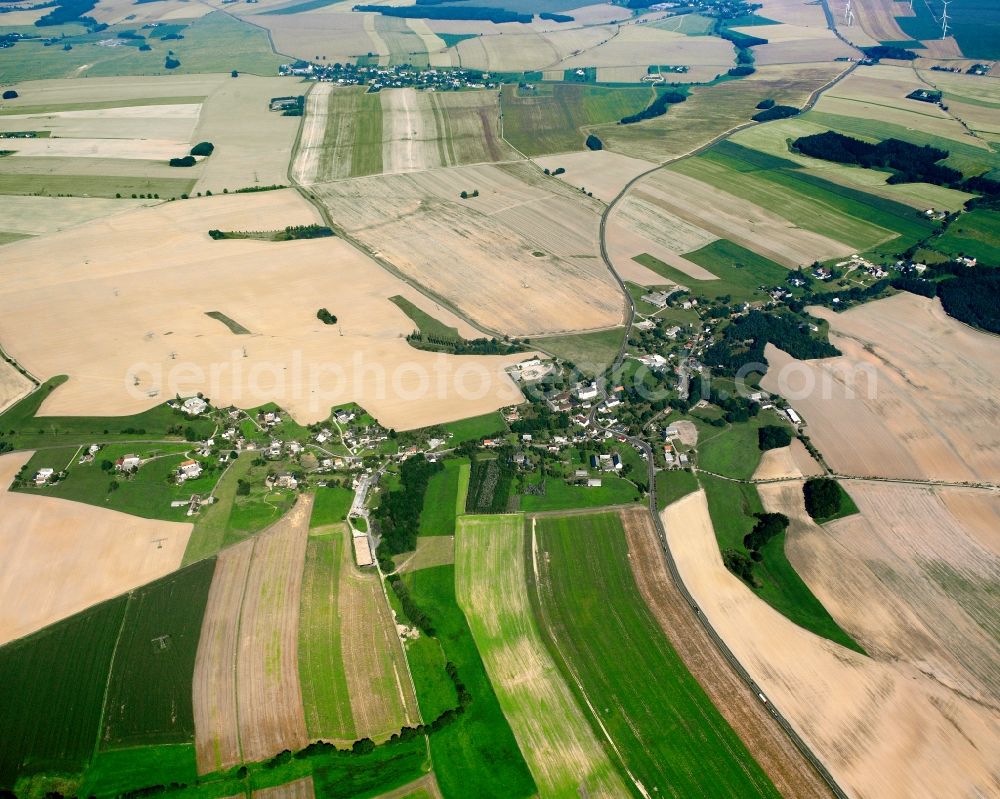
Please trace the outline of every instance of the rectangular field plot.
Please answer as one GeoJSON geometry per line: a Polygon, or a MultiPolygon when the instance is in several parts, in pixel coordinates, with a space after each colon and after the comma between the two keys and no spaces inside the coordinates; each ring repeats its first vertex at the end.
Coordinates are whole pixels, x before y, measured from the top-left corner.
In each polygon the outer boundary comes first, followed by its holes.
{"type": "Polygon", "coordinates": [[[718,796],[775,797],[780,795],[678,657],[642,599],[631,572],[622,521],[616,514],[604,514],[537,518],[532,567],[537,570],[540,627],[552,654],[580,701],[588,708],[595,732],[606,737],[632,780],[641,783],[648,795],[696,796],[704,793],[706,774],[712,774],[718,796]]]}
{"type": "Polygon", "coordinates": [[[484,165],[318,184],[312,190],[328,208],[334,224],[404,273],[458,308],[483,328],[518,335],[609,327],[620,322],[622,314],[621,298],[597,252],[600,205],[559,181],[546,178],[531,165],[514,163],[497,166],[484,165]]]}
{"type": "Polygon", "coordinates": [[[157,743],[184,743],[194,739],[191,691],[192,679],[202,620],[216,561],[210,558],[135,591],[130,596],[109,685],[100,744],[105,748],[157,743]]]}
{"type": "MultiPolygon", "coordinates": [[[[430,618],[447,661],[455,664],[459,678],[473,697],[463,715],[430,737],[430,749],[438,782],[445,797],[475,796],[484,799],[524,799],[538,794],[534,781],[494,692],[467,622],[456,600],[454,566],[439,566],[404,574],[403,579],[413,600],[430,618]]],[[[428,680],[421,681],[422,670],[414,670],[418,690],[424,696],[435,685],[428,680]]]]}
{"type": "Polygon", "coordinates": [[[649,87],[633,87],[611,88],[569,83],[539,84],[532,92],[512,85],[505,85],[501,97],[505,138],[521,152],[529,156],[583,150],[587,126],[616,122],[623,117],[639,112],[653,101],[654,91],[649,87]]]}
{"type": "Polygon", "coordinates": [[[618,797],[627,794],[626,787],[589,725],[543,643],[530,605],[525,564],[525,531],[523,514],[479,517],[469,516],[461,518],[457,535],[456,592],[503,709],[529,765],[543,797],[601,796],[618,797]]]}
{"type": "Polygon", "coordinates": [[[91,758],[97,739],[108,676],[125,612],[127,598],[123,596],[94,607],[32,635],[0,648],[0,714],[4,740],[0,750],[0,785],[11,788],[25,766],[31,764],[67,772],[81,770],[91,758]]]}
{"type": "Polygon", "coordinates": [[[319,536],[311,536],[307,545],[300,609],[299,650],[299,670],[308,736],[311,740],[352,741],[356,739],[342,654],[339,591],[339,575],[344,556],[346,534],[342,530],[319,536]]]}

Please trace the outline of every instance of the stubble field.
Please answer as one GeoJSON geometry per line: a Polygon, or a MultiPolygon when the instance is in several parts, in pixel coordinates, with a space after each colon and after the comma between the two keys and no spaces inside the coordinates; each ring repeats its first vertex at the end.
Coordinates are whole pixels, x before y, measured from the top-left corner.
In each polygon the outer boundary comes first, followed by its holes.
{"type": "Polygon", "coordinates": [[[829,464],[838,472],[852,475],[961,481],[996,481],[1000,475],[997,386],[999,376],[993,336],[968,328],[945,314],[938,301],[904,293],[838,314],[818,309],[815,314],[831,322],[831,340],[844,354],[838,358],[798,363],[769,345],[766,354],[771,366],[761,385],[768,389],[782,392],[806,421],[808,433],[829,464]],[[784,368],[786,380],[779,378],[784,368]]]}
{"type": "Polygon", "coordinates": [[[947,688],[932,677],[906,664],[877,662],[801,630],[759,599],[723,565],[703,492],[698,491],[669,506],[663,514],[668,540],[682,578],[701,609],[766,695],[849,793],[890,797],[934,797],[992,792],[995,781],[989,752],[999,729],[993,712],[947,688]]]}
{"type": "MultiPolygon", "coordinates": [[[[517,389],[502,370],[515,357],[450,356],[415,350],[402,338],[413,330],[410,320],[386,298],[399,294],[427,305],[423,297],[338,238],[282,242],[244,240],[212,241],[207,230],[266,230],[319,222],[314,210],[293,191],[278,191],[188,200],[140,210],[40,239],[17,242],[5,248],[0,341],[8,342],[11,355],[42,375],[69,373],[70,380],[47,398],[42,414],[128,414],[160,404],[168,396],[204,391],[217,403],[254,407],[276,400],[303,423],[326,418],[331,407],[355,400],[392,428],[403,429],[480,414],[519,401],[517,389]],[[204,313],[217,309],[252,332],[240,339],[204,313]],[[65,305],[75,312],[40,324],[39,310],[65,305]],[[316,310],[325,305],[339,317],[338,326],[325,326],[316,319],[316,310]],[[421,375],[441,375],[445,378],[421,383],[421,375]],[[171,387],[169,375],[173,376],[190,385],[171,387]],[[177,363],[193,364],[182,373],[173,371],[177,363]],[[51,266],[39,273],[39,258],[51,266]]],[[[452,315],[434,310],[436,316],[455,326],[452,315]]]]}
{"type": "MultiPolygon", "coordinates": [[[[162,576],[179,567],[192,525],[142,519],[113,511],[69,501],[3,491],[0,497],[5,522],[0,532],[0,644],[32,632],[72,614],[162,576]]],[[[0,485],[5,489],[32,453],[16,453],[0,457],[0,485]]]]}
{"type": "Polygon", "coordinates": [[[484,328],[519,336],[605,327],[620,323],[622,311],[613,283],[596,251],[600,205],[525,163],[496,166],[476,166],[322,184],[312,188],[328,208],[335,224],[414,280],[443,297],[484,328]],[[479,196],[461,200],[459,193],[479,190],[479,196]],[[451,257],[442,263],[440,251],[449,251],[451,257]]]}

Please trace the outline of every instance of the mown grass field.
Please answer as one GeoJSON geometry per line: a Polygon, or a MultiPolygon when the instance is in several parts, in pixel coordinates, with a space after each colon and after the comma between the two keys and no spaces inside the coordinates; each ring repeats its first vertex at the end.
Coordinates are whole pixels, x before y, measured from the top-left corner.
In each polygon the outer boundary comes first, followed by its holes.
{"type": "Polygon", "coordinates": [[[698,457],[697,461],[699,468],[728,477],[740,479],[750,479],[759,464],[762,454],[759,448],[757,430],[764,425],[782,425],[786,424],[772,411],[763,411],[746,422],[729,424],[724,427],[718,428],[707,425],[699,429],[698,457]]]}
{"type": "Polygon", "coordinates": [[[112,799],[137,787],[175,782],[191,784],[197,779],[196,758],[193,744],[176,744],[172,745],[146,746],[99,751],[85,773],[80,789],[80,795],[102,799],[112,799]]]}
{"type": "Polygon", "coordinates": [[[379,94],[368,93],[362,88],[348,87],[334,90],[329,97],[328,114],[318,171],[320,178],[361,176],[382,173],[383,128],[382,106],[379,94]]]}
{"type": "Polygon", "coordinates": [[[616,122],[623,117],[643,110],[654,98],[654,90],[650,87],[627,87],[611,88],[571,83],[537,84],[534,91],[528,92],[510,84],[504,87],[501,98],[504,137],[516,148],[527,156],[533,156],[584,149],[586,136],[585,128],[592,125],[616,122]]]}
{"type": "Polygon", "coordinates": [[[950,225],[943,235],[933,240],[931,247],[949,256],[963,255],[976,258],[984,264],[1000,266],[1000,212],[986,209],[978,209],[961,216],[950,225]]]}
{"type": "MultiPolygon", "coordinates": [[[[152,51],[142,52],[135,46],[102,47],[98,42],[115,38],[120,31],[137,29],[136,25],[117,25],[95,34],[80,33],[67,38],[73,49],[66,51],[61,47],[44,47],[40,42],[21,42],[13,47],[0,50],[0,73],[10,82],[48,78],[79,77],[110,77],[124,75],[150,75],[209,73],[227,73],[234,70],[265,76],[277,75],[278,65],[287,60],[274,53],[266,31],[219,10],[191,22],[183,31],[184,39],[162,42],[151,38],[152,51]],[[174,69],[166,69],[165,62],[168,50],[172,50],[181,64],[174,69]]],[[[48,28],[34,29],[46,36],[48,28]]]]}
{"type": "Polygon", "coordinates": [[[311,528],[341,523],[345,521],[353,502],[355,492],[338,485],[327,485],[329,486],[316,488],[310,524],[311,528]]]}
{"type": "Polygon", "coordinates": [[[639,492],[632,483],[614,474],[602,473],[600,477],[603,484],[599,487],[588,487],[584,485],[572,485],[557,478],[546,478],[545,495],[523,494],[520,499],[520,510],[527,512],[588,508],[631,503],[639,500],[639,492]]]}
{"type": "Polygon", "coordinates": [[[670,504],[697,490],[699,486],[697,477],[691,472],[682,469],[658,471],[655,479],[657,506],[660,511],[670,504]]]}
{"type": "Polygon", "coordinates": [[[669,169],[702,181],[720,190],[749,201],[780,215],[796,225],[862,250],[870,250],[892,240],[894,248],[916,240],[931,232],[931,225],[919,217],[914,209],[880,197],[827,181],[805,170],[759,164],[761,157],[779,159],[729,143],[725,148],[718,146],[702,155],[676,163],[669,169]]]}
{"type": "Polygon", "coordinates": [[[201,509],[195,520],[192,532],[185,550],[183,566],[215,554],[224,546],[239,480],[245,477],[251,468],[253,456],[245,451],[236,461],[230,463],[228,470],[220,477],[215,488],[215,503],[201,509]]]}
{"type": "Polygon", "coordinates": [[[215,569],[215,559],[204,560],[132,592],[130,596],[109,682],[101,741],[102,748],[108,749],[149,744],[185,743],[193,740],[194,728],[192,701],[192,683],[195,659],[208,592],[215,569]]]}
{"type": "Polygon", "coordinates": [[[343,548],[351,545],[345,532],[337,531],[322,535],[311,535],[307,545],[300,606],[299,629],[299,672],[307,729],[310,739],[349,741],[356,738],[341,645],[341,608],[338,600],[340,570],[343,559],[343,548]]]}
{"type": "MultiPolygon", "coordinates": [[[[762,599],[794,623],[816,634],[859,652],[864,651],[837,623],[800,577],[788,560],[784,548],[786,534],[782,533],[769,541],[760,551],[764,559],[754,564],[754,575],[759,585],[752,589],[762,599]]],[[[743,537],[753,529],[755,522],[754,514],[765,511],[755,486],[718,479],[702,474],[700,480],[705,492],[711,518],[720,550],[731,549],[744,552],[743,537]]]]}
{"type": "Polygon", "coordinates": [[[598,375],[610,367],[624,339],[626,332],[624,326],[597,332],[545,337],[533,339],[531,344],[545,351],[573,363],[582,374],[592,376],[598,375]]]}
{"type": "Polygon", "coordinates": [[[444,468],[432,476],[428,484],[420,517],[418,536],[449,536],[455,534],[455,520],[461,470],[465,462],[457,460],[446,460],[443,464],[444,468]]]}
{"type": "MultiPolygon", "coordinates": [[[[535,795],[537,789],[489,681],[470,629],[455,597],[455,566],[439,566],[406,574],[403,578],[416,604],[431,618],[446,658],[455,664],[460,678],[474,698],[466,711],[453,723],[431,736],[430,745],[435,771],[443,795],[448,799],[471,796],[501,799],[518,799],[535,795]]],[[[422,687],[417,684],[418,697],[422,687]]]]}
{"type": "Polygon", "coordinates": [[[685,254],[684,258],[703,267],[716,276],[719,280],[702,280],[696,279],[648,254],[635,255],[634,260],[670,281],[689,288],[694,295],[712,298],[729,295],[733,302],[756,300],[766,296],[758,287],[781,285],[787,276],[788,269],[729,240],[719,239],[695,251],[685,254]]]}
{"type": "Polygon", "coordinates": [[[47,396],[67,380],[63,375],[48,380],[36,391],[0,414],[0,428],[6,441],[16,448],[29,449],[62,445],[89,444],[96,441],[111,442],[141,437],[159,439],[172,438],[166,431],[177,426],[192,429],[199,438],[207,438],[213,430],[213,423],[207,418],[188,419],[181,413],[168,408],[165,404],[136,415],[116,417],[35,416],[47,396]]]}
{"type": "Polygon", "coordinates": [[[443,424],[442,426],[446,432],[451,434],[452,438],[448,440],[448,445],[456,446],[467,441],[477,441],[495,435],[503,435],[507,430],[507,426],[500,412],[491,412],[482,415],[443,424]]]}
{"type": "MultiPolygon", "coordinates": [[[[19,490],[29,493],[66,499],[120,511],[145,518],[186,521],[187,506],[171,508],[171,502],[189,499],[192,494],[209,494],[219,478],[222,469],[207,468],[199,478],[178,484],[174,478],[178,464],[185,460],[189,445],[144,445],[110,444],[99,451],[92,463],[78,464],[73,447],[56,449],[60,457],[70,453],[71,461],[67,477],[56,484],[37,488],[32,484],[19,490]],[[113,461],[127,454],[135,454],[144,459],[150,458],[130,477],[112,470],[106,471],[100,466],[103,461],[113,461]]],[[[40,450],[34,454],[27,464],[29,478],[40,467],[64,468],[67,464],[54,459],[53,450],[40,450]]]]}
{"type": "Polygon", "coordinates": [[[123,596],[104,603],[0,648],[0,704],[3,720],[3,744],[0,748],[0,787],[11,789],[19,776],[38,771],[77,772],[87,764],[97,744],[106,688],[113,655],[126,611],[127,598],[123,596]]]}
{"type": "Polygon", "coordinates": [[[779,797],[778,792],[669,644],[640,595],[629,566],[626,539],[620,518],[614,513],[546,518],[537,521],[539,584],[538,596],[541,628],[559,666],[598,711],[601,726],[595,732],[606,729],[629,770],[650,795],[699,796],[779,797]]]}
{"type": "Polygon", "coordinates": [[[441,339],[462,340],[457,328],[447,326],[422,310],[404,297],[397,295],[389,298],[396,305],[413,321],[420,333],[441,339]]]}

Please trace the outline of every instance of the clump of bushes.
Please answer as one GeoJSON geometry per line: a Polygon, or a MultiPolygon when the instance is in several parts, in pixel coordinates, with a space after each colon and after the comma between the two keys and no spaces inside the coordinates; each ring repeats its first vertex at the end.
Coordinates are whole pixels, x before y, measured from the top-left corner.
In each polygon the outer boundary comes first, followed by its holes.
{"type": "Polygon", "coordinates": [[[176,68],[180,66],[180,61],[171,53],[166,56],[164,65],[165,69],[171,70],[176,68]]]}
{"type": "Polygon", "coordinates": [[[766,425],[758,428],[758,441],[760,450],[764,451],[781,447],[788,446],[791,440],[791,431],[786,427],[774,425],[766,425]]]}
{"type": "Polygon", "coordinates": [[[767,110],[775,106],[775,100],[768,98],[760,101],[756,106],[757,110],[767,110]]]}
{"type": "Polygon", "coordinates": [[[327,325],[332,325],[337,323],[337,317],[329,312],[325,307],[318,310],[316,315],[318,319],[327,325]]]}
{"type": "Polygon", "coordinates": [[[17,91],[12,89],[8,89],[3,92],[2,98],[5,100],[16,99],[19,95],[17,91]]]}
{"type": "Polygon", "coordinates": [[[192,167],[196,165],[196,160],[193,156],[189,155],[188,156],[171,158],[169,161],[169,166],[174,167],[192,167]]]}
{"type": "Polygon", "coordinates": [[[841,510],[841,489],[835,480],[828,478],[812,478],[803,484],[803,492],[806,510],[813,519],[824,519],[835,515],[841,510]]]}
{"type": "Polygon", "coordinates": [[[751,118],[755,121],[762,122],[770,121],[792,117],[800,113],[800,109],[791,106],[779,105],[774,105],[756,114],[751,118]]]}
{"type": "Polygon", "coordinates": [[[213,154],[214,148],[214,144],[210,142],[204,141],[195,145],[190,151],[190,156],[202,156],[207,157],[213,154]]]}
{"type": "Polygon", "coordinates": [[[603,143],[598,137],[593,134],[589,134],[587,138],[585,143],[588,148],[593,151],[598,151],[603,149],[603,143]]]}
{"type": "Polygon", "coordinates": [[[478,188],[470,193],[464,190],[460,194],[461,199],[467,199],[471,197],[478,197],[479,195],[478,188]]]}

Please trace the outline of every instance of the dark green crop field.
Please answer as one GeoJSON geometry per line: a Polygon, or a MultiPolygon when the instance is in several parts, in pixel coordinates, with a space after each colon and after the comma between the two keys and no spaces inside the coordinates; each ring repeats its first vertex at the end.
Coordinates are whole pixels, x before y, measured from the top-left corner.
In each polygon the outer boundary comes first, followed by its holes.
{"type": "Polygon", "coordinates": [[[123,596],[101,604],[0,649],[0,727],[3,739],[0,748],[0,787],[12,789],[17,778],[44,771],[72,772],[82,770],[90,760],[96,746],[109,670],[125,613],[127,598],[123,596]]]}
{"type": "MultiPolygon", "coordinates": [[[[652,796],[745,797],[779,797],[779,793],[690,673],[663,634],[642,598],[630,570],[623,524],[615,513],[538,518],[540,584],[539,617],[543,635],[569,685],[579,693],[578,682],[630,770],[652,796]]],[[[603,731],[595,723],[595,732],[603,739],[603,731]]]]}
{"type": "Polygon", "coordinates": [[[183,743],[194,739],[194,727],[191,691],[195,660],[204,611],[215,566],[215,559],[211,557],[134,591],[130,597],[110,679],[101,742],[101,747],[110,748],[148,744],[183,743]]]}

